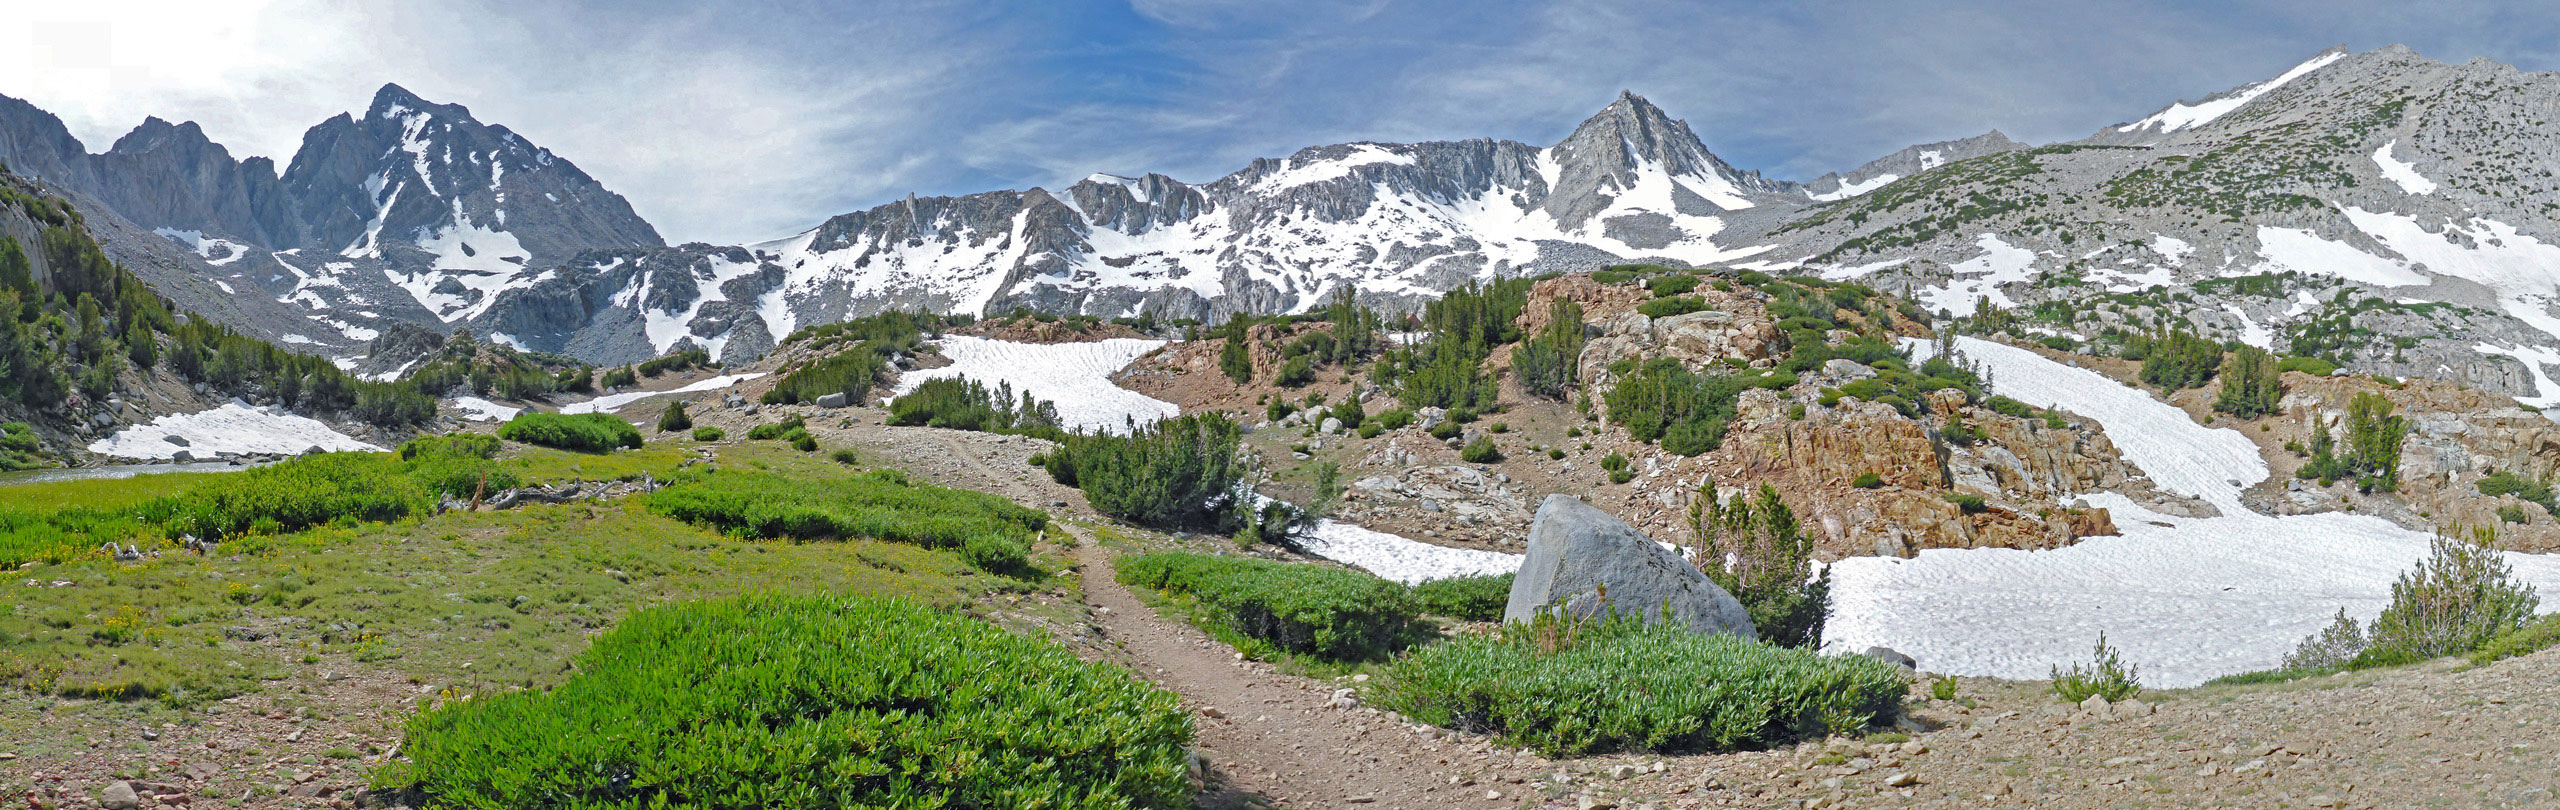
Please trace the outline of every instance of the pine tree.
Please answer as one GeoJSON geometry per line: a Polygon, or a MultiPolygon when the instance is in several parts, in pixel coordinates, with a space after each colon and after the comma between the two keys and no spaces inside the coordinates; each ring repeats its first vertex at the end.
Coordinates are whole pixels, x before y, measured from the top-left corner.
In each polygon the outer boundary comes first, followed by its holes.
{"type": "Polygon", "coordinates": [[[1243,328],[1232,329],[1226,340],[1220,356],[1220,368],[1231,380],[1240,385],[1251,382],[1253,372],[1253,365],[1243,328]]]}
{"type": "Polygon", "coordinates": [[[1783,646],[1809,647],[1819,645],[1830,610],[1830,581],[1828,568],[1815,574],[1811,540],[1774,487],[1762,483],[1756,498],[1738,494],[1729,499],[1719,499],[1711,481],[1701,485],[1699,498],[1692,503],[1690,523],[1699,546],[1696,562],[1708,578],[1737,599],[1747,610],[1762,641],[1783,646]]]}
{"type": "Polygon", "coordinates": [[[658,429],[662,432],[674,432],[688,430],[693,426],[682,401],[670,401],[658,421],[658,429]]]}
{"type": "Polygon", "coordinates": [[[2221,367],[2221,389],[2213,407],[2217,410],[2246,419],[2255,418],[2275,413],[2283,393],[2276,359],[2271,353],[2253,346],[2243,345],[2230,356],[2221,367]]]}

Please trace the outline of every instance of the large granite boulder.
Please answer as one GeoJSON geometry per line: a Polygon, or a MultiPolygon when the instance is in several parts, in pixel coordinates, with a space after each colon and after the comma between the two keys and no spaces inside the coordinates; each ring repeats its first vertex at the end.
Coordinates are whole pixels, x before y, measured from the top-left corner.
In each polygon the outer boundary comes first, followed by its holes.
{"type": "Polygon", "coordinates": [[[1646,622],[1677,621],[1701,633],[1729,633],[1752,640],[1757,636],[1745,607],[1678,554],[1655,542],[1622,521],[1572,496],[1550,494],[1539,507],[1530,533],[1526,558],[1516,577],[1504,615],[1505,621],[1526,621],[1545,611],[1560,609],[1568,615],[1588,618],[1602,613],[1601,591],[1605,585],[1607,605],[1622,613],[1641,615],[1646,622]]]}

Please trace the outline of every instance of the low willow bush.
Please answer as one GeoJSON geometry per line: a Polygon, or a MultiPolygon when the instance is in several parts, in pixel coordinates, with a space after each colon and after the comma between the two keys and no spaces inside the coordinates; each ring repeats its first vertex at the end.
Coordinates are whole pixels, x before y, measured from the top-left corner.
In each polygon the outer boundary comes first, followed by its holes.
{"type": "Polygon", "coordinates": [[[1498,634],[1459,639],[1419,648],[1395,660],[1375,701],[1381,706],[1431,724],[1500,736],[1554,758],[1624,751],[1668,753],[1729,750],[1782,745],[1801,739],[1848,733],[1891,719],[1899,710],[1907,688],[1898,668],[1864,656],[1827,656],[1720,635],[1703,635],[1672,623],[1648,626],[1628,618],[1581,624],[1549,618],[1536,624],[1512,624],[1498,634]]]}
{"type": "Polygon", "coordinates": [[[1413,587],[1422,613],[1470,621],[1498,621],[1502,618],[1516,575],[1507,574],[1432,580],[1413,587]]]}
{"type": "Polygon", "coordinates": [[[867,538],[958,551],[974,566],[996,573],[1016,574],[1027,568],[1029,547],[1048,520],[1046,515],[989,494],[911,483],[901,470],[876,470],[847,478],[812,480],[761,472],[722,470],[701,475],[647,495],[646,507],[654,513],[738,536],[813,541],[867,538]]]}
{"type": "Polygon", "coordinates": [[[377,783],[408,784],[437,806],[468,808],[754,807],[759,808],[915,807],[1167,808],[1189,806],[1186,752],[1193,731],[1178,698],[1104,664],[1081,661],[1061,647],[908,602],[861,596],[764,594],[651,608],[633,613],[576,659],[576,673],[549,691],[521,691],[445,703],[413,717],[406,729],[407,770],[377,776],[377,783]]]}
{"type": "Polygon", "coordinates": [[[312,454],[278,464],[215,477],[179,494],[152,500],[136,510],[145,520],[161,525],[167,537],[190,535],[206,539],[220,539],[248,533],[279,534],[339,522],[391,522],[428,511],[434,502],[430,493],[394,454],[369,452],[312,454]]]}
{"type": "Polygon", "coordinates": [[[606,452],[618,447],[639,448],[643,446],[643,439],[638,429],[618,417],[608,414],[556,414],[526,411],[511,419],[499,428],[497,435],[502,439],[578,452],[606,452]]]}
{"type": "Polygon", "coordinates": [[[1419,605],[1406,587],[1362,573],[1334,568],[1184,552],[1161,552],[1129,557],[1118,562],[1118,581],[1190,598],[1207,608],[1217,626],[1288,652],[1341,661],[1369,660],[1384,657],[1407,642],[1419,605]]]}
{"type": "Polygon", "coordinates": [[[447,436],[431,436],[414,439],[400,446],[398,454],[407,473],[432,495],[448,495],[461,498],[489,495],[515,487],[520,483],[520,477],[514,468],[493,461],[502,444],[495,436],[464,433],[447,436]]]}

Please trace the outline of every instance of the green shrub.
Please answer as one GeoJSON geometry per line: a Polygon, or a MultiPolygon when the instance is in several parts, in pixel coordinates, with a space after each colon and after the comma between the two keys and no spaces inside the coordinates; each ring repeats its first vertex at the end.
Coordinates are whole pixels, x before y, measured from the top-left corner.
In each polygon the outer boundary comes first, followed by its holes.
{"type": "Polygon", "coordinates": [[[2143,382],[2171,391],[2201,386],[2212,378],[2223,361],[2223,351],[2220,345],[2184,331],[2174,331],[2163,337],[2149,341],[2139,376],[2143,382]]]}
{"type": "Polygon", "coordinates": [[[902,426],[923,426],[985,432],[1027,433],[1032,435],[1055,436],[1060,424],[1054,404],[1034,398],[1026,391],[1017,398],[1009,383],[1000,383],[995,389],[962,377],[928,379],[909,393],[891,402],[888,424],[902,426]]]}
{"type": "Polygon", "coordinates": [[[1445,419],[1433,425],[1427,432],[1432,438],[1444,440],[1458,436],[1464,429],[1462,424],[1453,419],[1445,419]]]}
{"type": "Polygon", "coordinates": [[[1502,460],[1504,456],[1489,436],[1480,436],[1463,446],[1460,453],[1462,460],[1468,463],[1494,463],[1502,460]]]}
{"type": "Polygon", "coordinates": [[[2514,495],[2522,500],[2542,506],[2546,513],[2560,515],[2560,504],[2555,504],[2555,489],[2547,482],[2518,475],[2510,471],[2492,471],[2474,485],[2481,494],[2492,497],[2514,495]]]}
{"type": "Polygon", "coordinates": [[[903,601],[857,596],[763,594],[638,610],[596,640],[560,686],[451,701],[418,714],[406,726],[407,777],[431,805],[464,808],[721,806],[775,808],[926,806],[970,807],[1171,808],[1189,804],[1189,717],[1175,695],[1153,688],[1108,664],[1083,661],[1059,646],[903,601]]]}
{"type": "Polygon", "coordinates": [[[1361,425],[1356,431],[1358,436],[1363,439],[1373,439],[1380,435],[1384,432],[1384,426],[1375,422],[1361,425]]]}
{"type": "Polygon", "coordinates": [[[1663,297],[1687,294],[1699,286],[1701,280],[1697,276],[1688,274],[1670,274],[1654,277],[1647,282],[1646,287],[1656,297],[1663,297]]]}
{"type": "Polygon", "coordinates": [[[1949,701],[1955,699],[1960,685],[1956,676],[1941,674],[1930,678],[1931,695],[1933,699],[1941,701],[1949,701]]]}
{"type": "Polygon", "coordinates": [[[1694,296],[1657,297],[1638,306],[1638,312],[1649,318],[1661,318],[1707,310],[1708,306],[1702,299],[1694,296]]]}
{"type": "Polygon", "coordinates": [[[830,454],[830,458],[839,463],[850,466],[858,466],[860,462],[859,454],[851,449],[845,448],[837,450],[830,454]]]}
{"type": "MultiPolygon", "coordinates": [[[[292,532],[345,519],[386,523],[428,511],[432,504],[430,492],[410,475],[396,455],[382,453],[352,452],[306,455],[283,463],[215,477],[184,492],[145,503],[138,511],[145,520],[161,525],[169,538],[189,533],[201,538],[220,539],[254,531],[265,534],[292,532]]],[[[454,453],[420,454],[420,460],[453,459],[454,453]]]]}
{"type": "Polygon", "coordinates": [[[1562,460],[1566,455],[1565,451],[1559,448],[1550,448],[1546,451],[1546,455],[1552,460],[1562,460]]]}
{"type": "Polygon", "coordinates": [[[2368,646],[2358,657],[2359,666],[2393,665],[2470,652],[2518,629],[2534,617],[2539,600],[2533,586],[2514,580],[2510,566],[2495,546],[2495,532],[2484,529],[2465,539],[2448,530],[2432,539],[2429,556],[2394,582],[2391,602],[2370,625],[2368,646]]]}
{"type": "Polygon", "coordinates": [[[933,549],[959,549],[983,570],[1011,574],[1027,561],[1027,548],[1047,522],[1047,515],[985,493],[914,484],[897,470],[877,470],[842,479],[793,478],[771,473],[725,470],[699,475],[646,496],[646,508],[655,513],[736,536],[811,541],[863,538],[911,544],[933,549]],[[981,550],[971,550],[972,541],[982,538],[982,551],[1010,550],[1010,559],[980,558],[981,550]]]}
{"type": "Polygon", "coordinates": [[[448,495],[465,498],[495,493],[518,486],[520,478],[515,469],[492,460],[500,448],[501,442],[494,436],[466,433],[414,439],[400,446],[398,453],[403,471],[431,495],[448,495]]]}
{"type": "Polygon", "coordinates": [[[2279,372],[2298,372],[2313,376],[2324,377],[2333,374],[2337,368],[2335,364],[2323,358],[2294,356],[2283,358],[2278,365],[2279,372]]]}
{"type": "Polygon", "coordinates": [[[1344,661],[1380,658],[1404,644],[1420,605],[1408,588],[1364,573],[1336,568],[1182,552],[1162,552],[1128,557],[1118,563],[1118,579],[1123,583],[1193,598],[1210,610],[1221,627],[1287,651],[1344,661]]]}
{"type": "Polygon", "coordinates": [[[1718,374],[1696,375],[1678,360],[1657,358],[1644,362],[1605,394],[1610,422],[1626,426],[1630,434],[1639,441],[1660,441],[1664,450],[1682,455],[1695,455],[1717,449],[1734,414],[1739,393],[1761,381],[1762,377],[1718,374]]]}
{"type": "Polygon", "coordinates": [[[1962,514],[1972,515],[1988,511],[1989,505],[1982,496],[1970,493],[1946,493],[1941,496],[1948,502],[1957,506],[1962,514]]]}
{"type": "Polygon", "coordinates": [[[694,428],[691,435],[696,442],[716,442],[725,438],[725,431],[719,427],[706,425],[694,428]]]}
{"type": "Polygon", "coordinates": [[[1517,574],[1501,574],[1433,580],[1414,586],[1413,591],[1422,613],[1469,621],[1488,622],[1501,620],[1517,574]]]}
{"type": "Polygon", "coordinates": [[[1253,366],[1247,339],[1242,328],[1235,328],[1222,347],[1220,357],[1220,369],[1235,383],[1241,385],[1252,381],[1253,366]]]}
{"type": "Polygon", "coordinates": [[[1394,661],[1375,702],[1416,720],[1466,731],[1492,733],[1553,758],[1621,751],[1675,753],[1773,746],[1832,733],[1849,733],[1894,716],[1906,690],[1900,670],[1864,656],[1822,656],[1808,650],[1782,648],[1720,634],[1704,636],[1672,622],[1648,627],[1630,618],[1580,625],[1551,617],[1535,624],[1512,624],[1497,635],[1463,638],[1415,649],[1394,661]]]}
{"type": "Polygon", "coordinates": [[[2246,420],[2276,413],[2283,394],[2278,364],[2273,355],[2257,347],[2242,345],[2224,362],[2219,372],[2222,382],[2213,408],[2246,420]]]}
{"type": "Polygon", "coordinates": [[[693,424],[686,411],[685,404],[680,401],[670,401],[662,413],[657,425],[659,432],[675,432],[689,430],[693,424]]]}
{"type": "Polygon", "coordinates": [[[2079,703],[2093,695],[2103,697],[2111,703],[2129,700],[2142,691],[2138,681],[2138,665],[2126,665],[2121,660],[2120,651],[2108,645],[2102,631],[2096,643],[2091,664],[2086,665],[2075,663],[2067,672],[2056,665],[2052,670],[2052,689],[2064,702],[2079,703]]]}
{"type": "Polygon", "coordinates": [[[782,439],[796,431],[805,432],[805,420],[800,416],[794,415],[781,422],[764,424],[750,428],[747,438],[751,440],[771,440],[782,439]]]}
{"type": "Polygon", "coordinates": [[[1613,452],[1601,460],[1600,464],[1603,469],[1608,472],[1608,476],[1612,483],[1623,484],[1631,480],[1635,474],[1630,461],[1624,454],[1613,452]]]}
{"type": "Polygon", "coordinates": [[[1852,483],[1852,487],[1862,489],[1873,489],[1881,487],[1885,482],[1877,472],[1866,472],[1856,476],[1852,483]]]}
{"type": "Polygon", "coordinates": [[[2346,668],[2368,647],[2368,640],[2358,623],[2341,608],[2330,625],[2321,632],[2305,639],[2284,659],[2282,671],[2307,672],[2329,672],[2346,668]]]}
{"type": "Polygon", "coordinates": [[[1301,354],[1285,361],[1281,369],[1275,376],[1275,384],[1291,388],[1301,387],[1314,381],[1315,375],[1313,356],[1301,354]]]}
{"type": "Polygon", "coordinates": [[[1411,424],[1414,418],[1414,413],[1411,409],[1398,408],[1381,412],[1374,417],[1373,422],[1387,430],[1394,430],[1401,429],[1411,424]]]}
{"type": "Polygon", "coordinates": [[[819,446],[813,435],[804,428],[795,429],[787,433],[782,437],[785,442],[795,449],[801,452],[817,452],[819,446]]]}
{"type": "Polygon", "coordinates": [[[606,370],[596,383],[601,387],[608,389],[633,386],[637,384],[638,376],[636,372],[629,364],[625,366],[606,370]]]}
{"type": "Polygon", "coordinates": [[[1221,414],[1201,413],[1164,420],[1126,434],[1065,435],[1044,466],[1057,482],[1082,489],[1096,510],[1113,517],[1151,527],[1202,529],[1224,534],[1252,526],[1266,539],[1279,539],[1295,528],[1295,520],[1273,525],[1253,504],[1248,492],[1248,463],[1240,457],[1241,429],[1221,414]]]}
{"type": "Polygon", "coordinates": [[[46,465],[43,460],[40,441],[29,424],[22,422],[0,423],[0,471],[32,469],[46,465]]]}
{"type": "Polygon", "coordinates": [[[1711,481],[1701,484],[1698,496],[1693,500],[1689,520],[1692,536],[1698,538],[1702,573],[1746,607],[1761,641],[1788,647],[1818,647],[1831,607],[1829,569],[1814,566],[1812,541],[1774,487],[1763,482],[1754,499],[1740,495],[1720,500],[1711,481]]]}
{"type": "Polygon", "coordinates": [[[640,432],[630,424],[611,414],[594,413],[576,414],[554,414],[527,410],[498,428],[497,435],[506,440],[579,452],[606,452],[618,447],[639,448],[644,445],[640,432]]]}
{"type": "Polygon", "coordinates": [[[2470,658],[2476,665],[2528,654],[2560,645],[2560,613],[2543,616],[2515,630],[2496,637],[2472,652],[2470,658]]]}
{"type": "MultiPolygon", "coordinates": [[[[1512,371],[1525,390],[1532,394],[1562,400],[1567,389],[1578,382],[1579,358],[1586,341],[1582,306],[1570,300],[1557,300],[1551,306],[1550,319],[1537,335],[1514,348],[1512,371]]],[[[1688,279],[1694,287],[1695,276],[1681,276],[1688,279]]]]}

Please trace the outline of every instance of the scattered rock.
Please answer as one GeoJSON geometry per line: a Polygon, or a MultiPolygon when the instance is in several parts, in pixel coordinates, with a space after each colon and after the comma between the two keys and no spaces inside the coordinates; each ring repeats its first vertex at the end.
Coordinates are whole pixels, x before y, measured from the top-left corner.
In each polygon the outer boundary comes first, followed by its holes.
{"type": "Polygon", "coordinates": [[[2078,704],[2079,708],[2088,714],[2104,716],[2112,715],[2111,704],[2101,695],[2092,695],[2078,704]]]}
{"type": "Polygon", "coordinates": [[[1887,647],[1879,646],[1871,646],[1864,651],[1862,655],[1896,666],[1908,671],[1917,671],[1917,662],[1913,658],[1887,647]]]}
{"type": "Polygon", "coordinates": [[[828,409],[839,409],[847,406],[848,397],[840,391],[821,395],[817,398],[815,403],[818,407],[828,409]]]}
{"type": "Polygon", "coordinates": [[[1918,778],[1909,772],[1897,772],[1887,777],[1884,784],[1889,787],[1909,787],[1918,784],[1918,778]]]}
{"type": "Polygon", "coordinates": [[[1708,579],[1694,566],[1615,517],[1568,495],[1549,495],[1538,509],[1530,534],[1526,555],[1506,605],[1504,621],[1527,621],[1543,611],[1559,608],[1576,617],[1596,616],[1612,603],[1644,617],[1647,622],[1678,621],[1701,633],[1728,633],[1752,640],[1757,636],[1748,614],[1738,601],[1708,579]]]}
{"type": "Polygon", "coordinates": [[[106,810],[134,810],[140,807],[141,801],[137,792],[129,782],[119,781],[110,784],[101,792],[98,799],[100,806],[106,810]]]}

